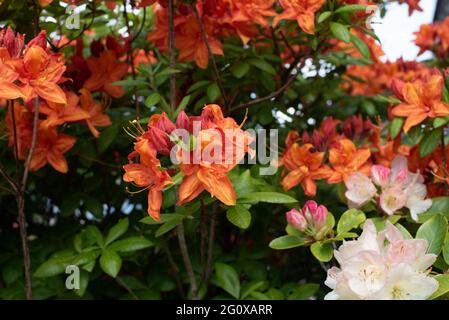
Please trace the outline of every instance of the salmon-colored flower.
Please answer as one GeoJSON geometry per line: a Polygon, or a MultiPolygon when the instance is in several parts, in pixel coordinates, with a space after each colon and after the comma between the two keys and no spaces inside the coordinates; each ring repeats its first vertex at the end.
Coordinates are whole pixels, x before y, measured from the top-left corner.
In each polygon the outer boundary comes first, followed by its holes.
{"type": "Polygon", "coordinates": [[[305,144],[302,146],[294,142],[285,152],[280,160],[280,165],[284,165],[289,172],[282,180],[281,184],[286,191],[299,184],[303,187],[304,193],[308,196],[315,196],[316,192],[316,185],[315,180],[325,179],[328,178],[331,173],[330,169],[325,164],[323,166],[324,152],[312,152],[313,145],[309,144],[305,144]]]}
{"type": "Polygon", "coordinates": [[[94,136],[94,137],[99,138],[100,132],[95,127],[102,127],[111,125],[111,121],[108,115],[104,113],[104,106],[101,104],[96,102],[92,97],[90,92],[83,88],[80,91],[81,96],[80,97],[81,108],[86,114],[87,112],[87,117],[84,118],[87,124],[89,129],[94,136]]]}
{"type": "Polygon", "coordinates": [[[236,196],[235,191],[227,173],[237,165],[247,152],[254,152],[249,148],[252,138],[241,129],[234,119],[228,117],[224,117],[220,107],[213,104],[205,106],[199,119],[202,130],[193,138],[197,141],[196,146],[192,151],[186,152],[181,147],[178,151],[179,166],[181,170],[185,175],[179,189],[179,194],[178,205],[190,202],[205,190],[225,204],[229,206],[235,205],[236,201],[236,196]],[[195,154],[200,155],[198,161],[195,161],[195,154]]]}
{"type": "Polygon", "coordinates": [[[418,79],[412,82],[403,83],[402,81],[396,79],[393,88],[397,96],[403,103],[393,107],[392,112],[394,116],[407,118],[404,124],[404,132],[408,132],[412,127],[421,123],[428,118],[431,118],[449,115],[449,104],[442,102],[442,94],[444,82],[444,79],[441,74],[436,74],[425,80],[418,79]]]}
{"type": "Polygon", "coordinates": [[[56,128],[40,125],[37,134],[36,146],[33,155],[30,166],[30,171],[37,171],[48,163],[56,170],[62,173],[67,173],[68,169],[68,165],[66,159],[64,158],[64,154],[73,147],[76,141],[76,138],[68,135],[57,132],[56,128]]]}
{"type": "Polygon", "coordinates": [[[48,54],[40,45],[33,45],[27,48],[23,58],[20,62],[14,63],[15,71],[19,74],[18,79],[22,84],[21,89],[24,94],[26,102],[38,96],[50,102],[61,104],[66,104],[67,100],[64,91],[59,87],[58,82],[60,81],[65,69],[64,63],[61,56],[48,54]]]}
{"type": "Polygon", "coordinates": [[[89,113],[82,109],[79,105],[79,97],[75,93],[71,92],[66,92],[67,100],[67,105],[59,104],[53,102],[49,102],[43,101],[40,103],[39,112],[43,114],[47,115],[47,117],[42,123],[42,125],[47,126],[57,126],[62,124],[66,122],[73,122],[82,120],[86,119],[90,117],[89,113]]]}
{"type": "Polygon", "coordinates": [[[87,64],[91,73],[91,75],[84,84],[84,88],[92,92],[97,91],[101,91],[105,92],[111,96],[117,98],[123,96],[124,92],[123,87],[115,85],[113,83],[122,79],[128,73],[128,65],[125,63],[119,62],[115,52],[111,50],[107,50],[100,53],[99,57],[92,56],[87,59],[87,64]]]}
{"type": "Polygon", "coordinates": [[[356,147],[352,141],[348,139],[341,139],[329,150],[329,162],[331,163],[333,171],[327,181],[332,184],[347,180],[351,174],[358,171],[366,175],[369,175],[371,165],[370,165],[369,161],[371,154],[370,150],[365,147],[358,149],[356,147]]]}
{"type": "Polygon", "coordinates": [[[162,169],[160,162],[157,158],[157,154],[155,150],[151,148],[149,141],[144,137],[139,137],[134,147],[135,152],[130,155],[130,161],[131,160],[138,155],[141,163],[131,163],[123,166],[125,173],[122,179],[126,182],[133,182],[136,186],[141,187],[148,188],[149,192],[148,197],[148,214],[156,220],[160,221],[160,210],[162,203],[162,190],[174,183],[167,171],[162,169]]]}
{"type": "Polygon", "coordinates": [[[325,0],[279,0],[280,5],[283,9],[283,12],[276,16],[273,21],[273,26],[276,26],[279,22],[279,21],[284,19],[289,20],[296,20],[303,31],[309,34],[314,34],[315,24],[315,14],[322,6],[325,2],[325,0]]]}

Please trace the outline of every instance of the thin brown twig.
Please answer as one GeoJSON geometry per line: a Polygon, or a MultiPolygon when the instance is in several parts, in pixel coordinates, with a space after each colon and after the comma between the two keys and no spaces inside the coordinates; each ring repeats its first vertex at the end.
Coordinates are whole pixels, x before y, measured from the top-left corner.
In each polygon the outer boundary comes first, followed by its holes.
{"type": "MultiPolygon", "coordinates": [[[[137,76],[135,68],[134,59],[134,55],[132,50],[132,46],[134,39],[132,35],[132,32],[128,15],[126,7],[127,5],[127,0],[124,0],[123,3],[124,9],[123,13],[125,20],[127,28],[128,36],[131,40],[130,39],[129,47],[127,55],[128,55],[128,59],[129,63],[130,61],[133,80],[135,80],[137,76]]],[[[138,121],[140,118],[140,106],[136,92],[136,88],[134,85],[134,97],[135,101],[136,117],[138,121]]]]}
{"type": "Polygon", "coordinates": [[[226,94],[220,75],[218,68],[211,49],[210,44],[208,40],[206,31],[203,23],[195,6],[196,5],[192,5],[192,9],[194,16],[197,21],[200,28],[201,33],[203,41],[205,44],[208,52],[208,56],[212,67],[214,79],[219,88],[222,97],[224,102],[224,106],[226,110],[229,106],[227,100],[226,94]]]}
{"type": "Polygon", "coordinates": [[[205,206],[204,200],[202,197],[200,200],[201,205],[200,222],[200,254],[201,264],[204,268],[205,262],[205,252],[206,252],[205,248],[207,233],[206,219],[205,206]]]}
{"type": "Polygon", "coordinates": [[[210,216],[209,236],[208,251],[207,261],[206,265],[206,269],[204,275],[204,281],[202,278],[202,283],[207,286],[208,283],[212,272],[213,252],[213,247],[215,239],[215,227],[216,221],[217,207],[218,206],[214,205],[212,212],[210,216]]]}
{"type": "Polygon", "coordinates": [[[16,171],[17,177],[17,181],[20,181],[20,171],[19,154],[18,145],[17,130],[17,126],[15,117],[14,102],[12,101],[10,102],[11,110],[11,117],[13,129],[14,149],[15,155],[16,171]]]}
{"type": "Polygon", "coordinates": [[[116,279],[117,283],[123,287],[135,300],[140,300],[136,294],[133,291],[120,277],[116,277],[116,279]]]}
{"type": "Polygon", "coordinates": [[[441,138],[442,152],[441,151],[442,156],[443,168],[445,168],[445,170],[443,170],[444,174],[444,182],[445,180],[444,186],[445,190],[445,194],[448,195],[449,190],[448,183],[448,178],[446,175],[447,162],[445,141],[444,132],[444,127],[441,134],[441,138]]]}
{"type": "Polygon", "coordinates": [[[177,227],[177,231],[179,244],[184,264],[189,280],[190,285],[191,297],[192,300],[197,300],[197,285],[193,269],[191,260],[189,255],[187,246],[185,238],[184,227],[183,222],[181,222],[177,227]]]}
{"type": "Polygon", "coordinates": [[[181,280],[179,276],[179,270],[175,262],[171,253],[171,251],[168,245],[164,240],[162,244],[162,245],[172,270],[172,273],[175,279],[179,293],[181,297],[181,299],[184,299],[184,294],[181,280]]]}
{"type": "MultiPolygon", "coordinates": [[[[168,0],[168,15],[169,37],[169,64],[170,68],[176,68],[175,52],[174,29],[174,7],[173,0],[168,0]]],[[[172,109],[175,110],[176,108],[176,75],[174,72],[170,74],[170,104],[172,109]]]]}

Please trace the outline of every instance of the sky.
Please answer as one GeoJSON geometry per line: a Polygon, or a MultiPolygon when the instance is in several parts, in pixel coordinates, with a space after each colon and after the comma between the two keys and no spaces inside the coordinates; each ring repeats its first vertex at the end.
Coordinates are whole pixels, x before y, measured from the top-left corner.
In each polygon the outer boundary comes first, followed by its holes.
{"type": "MultiPolygon", "coordinates": [[[[372,19],[372,25],[375,31],[382,43],[382,47],[389,61],[402,57],[406,60],[414,60],[417,56],[419,49],[413,43],[414,37],[413,32],[418,31],[421,24],[427,23],[431,23],[433,20],[437,0],[421,0],[419,3],[424,12],[419,12],[415,11],[409,18],[408,13],[408,6],[405,4],[391,3],[387,4],[387,13],[383,19],[379,19],[379,11],[377,17],[372,19]]],[[[430,55],[423,54],[419,59],[428,58],[430,55]]]]}

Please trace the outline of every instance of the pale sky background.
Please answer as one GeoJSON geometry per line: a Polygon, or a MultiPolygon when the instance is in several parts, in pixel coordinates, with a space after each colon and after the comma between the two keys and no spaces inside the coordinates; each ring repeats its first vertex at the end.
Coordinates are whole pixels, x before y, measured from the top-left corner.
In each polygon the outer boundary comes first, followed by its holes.
{"type": "MultiPolygon", "coordinates": [[[[424,12],[419,12],[415,11],[409,18],[408,13],[408,5],[404,4],[392,3],[387,4],[387,13],[383,19],[379,19],[379,11],[377,17],[372,19],[372,25],[375,31],[382,43],[382,47],[389,61],[395,60],[401,56],[406,60],[414,60],[417,56],[419,49],[413,43],[414,37],[413,32],[418,31],[421,24],[427,23],[431,23],[433,20],[437,0],[421,0],[420,5],[424,12]],[[381,22],[379,25],[377,22],[381,22]]],[[[419,59],[428,58],[430,55],[422,54],[419,59]]]]}

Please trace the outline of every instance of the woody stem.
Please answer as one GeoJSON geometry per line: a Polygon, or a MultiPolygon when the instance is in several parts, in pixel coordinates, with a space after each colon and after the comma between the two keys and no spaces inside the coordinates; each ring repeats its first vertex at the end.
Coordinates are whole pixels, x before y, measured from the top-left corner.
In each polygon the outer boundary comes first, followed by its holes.
{"type": "MultiPolygon", "coordinates": [[[[174,7],[173,0],[168,0],[168,15],[169,37],[169,64],[170,68],[175,68],[176,66],[175,54],[174,37],[174,7]]],[[[172,109],[175,110],[176,108],[176,76],[174,72],[170,74],[170,104],[172,109]]]]}
{"type": "Polygon", "coordinates": [[[443,172],[444,176],[444,182],[445,180],[444,186],[445,190],[445,194],[448,195],[449,187],[448,189],[447,172],[447,162],[445,140],[444,131],[444,127],[441,134],[441,138],[442,152],[441,150],[442,156],[443,168],[444,168],[443,172]]]}
{"type": "Polygon", "coordinates": [[[180,248],[184,264],[189,280],[190,283],[191,297],[192,300],[196,300],[198,299],[197,294],[197,285],[192,265],[186,242],[185,237],[183,222],[181,222],[177,227],[177,231],[179,243],[180,248]]]}
{"type": "Polygon", "coordinates": [[[201,34],[203,41],[205,44],[208,52],[208,56],[212,67],[214,79],[219,88],[221,96],[222,96],[224,102],[224,106],[226,110],[228,108],[228,104],[226,95],[223,84],[221,80],[219,71],[213,55],[204,25],[200,17],[195,5],[192,5],[192,9],[194,16],[197,21],[200,28],[201,34]]]}

